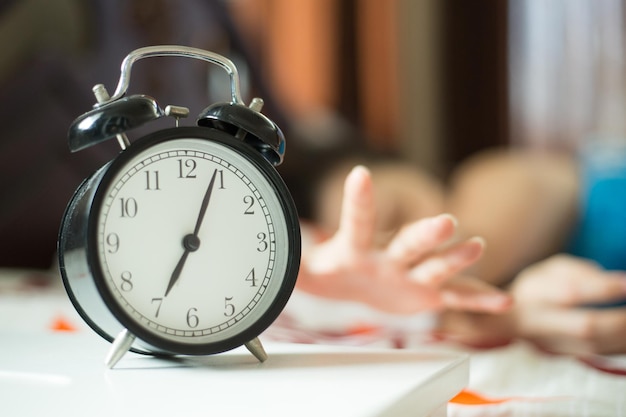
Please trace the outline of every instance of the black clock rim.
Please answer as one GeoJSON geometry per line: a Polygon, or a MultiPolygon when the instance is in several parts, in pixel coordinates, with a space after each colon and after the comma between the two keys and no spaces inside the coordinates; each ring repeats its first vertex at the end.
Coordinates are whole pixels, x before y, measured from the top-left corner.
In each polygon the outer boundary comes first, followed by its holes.
{"type": "MultiPolygon", "coordinates": [[[[160,337],[136,324],[136,320],[131,317],[120,307],[105,283],[105,276],[100,266],[98,248],[94,247],[88,250],[87,257],[96,287],[101,297],[117,320],[134,335],[139,339],[158,349],[156,353],[198,355],[206,355],[224,352],[243,345],[263,333],[278,317],[286,305],[295,287],[300,265],[301,249],[301,237],[298,213],[288,188],[274,167],[259,152],[249,145],[220,130],[208,127],[178,127],[154,132],[136,140],[112,161],[97,187],[93,201],[93,208],[102,207],[106,190],[119,168],[124,166],[135,155],[152,146],[168,141],[186,138],[201,139],[219,143],[241,154],[256,167],[269,182],[274,186],[284,214],[287,227],[287,232],[291,254],[287,258],[285,276],[277,295],[270,306],[257,321],[234,336],[218,341],[199,344],[180,343],[160,337]]],[[[97,226],[99,210],[91,210],[87,225],[87,237],[89,242],[97,242],[97,226]]]]}

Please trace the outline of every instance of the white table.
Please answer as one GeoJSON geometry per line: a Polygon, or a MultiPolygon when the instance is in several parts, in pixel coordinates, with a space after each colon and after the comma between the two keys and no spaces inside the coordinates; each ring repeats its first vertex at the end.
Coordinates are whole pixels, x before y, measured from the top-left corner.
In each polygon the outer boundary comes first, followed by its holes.
{"type": "Polygon", "coordinates": [[[264,341],[269,360],[261,364],[244,349],[237,349],[220,355],[163,359],[129,353],[111,370],[106,369],[103,362],[110,345],[82,323],[61,290],[0,293],[0,415],[21,417],[51,415],[76,416],[226,416],[230,417],[247,415],[270,416],[446,416],[447,402],[464,388],[469,378],[469,361],[467,355],[446,353],[442,351],[398,350],[357,347],[310,345],[264,341]],[[55,332],[49,328],[59,316],[77,325],[77,330],[72,332],[55,332]]]}

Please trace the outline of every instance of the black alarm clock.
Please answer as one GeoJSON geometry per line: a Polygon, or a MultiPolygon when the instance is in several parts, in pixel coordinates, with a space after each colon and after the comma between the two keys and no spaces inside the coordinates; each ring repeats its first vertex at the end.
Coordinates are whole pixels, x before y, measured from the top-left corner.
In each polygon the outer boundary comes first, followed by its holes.
{"type": "Polygon", "coordinates": [[[89,326],[113,345],[105,362],[112,368],[128,350],[153,355],[204,355],[220,353],[244,345],[262,362],[267,356],[258,337],[281,313],[294,288],[299,268],[301,251],[299,219],[290,193],[275,168],[284,159],[285,139],[277,125],[260,112],[263,102],[255,98],[249,107],[241,100],[238,73],[233,63],[219,54],[184,46],[154,46],[135,50],[124,59],[117,89],[111,98],[102,84],[94,87],[97,102],[92,110],[78,117],[69,128],[69,147],[73,152],[116,137],[123,151],[85,180],[74,193],[63,216],[58,243],[59,264],[63,283],[74,307],[89,326]],[[199,115],[196,126],[178,126],[178,119],[190,113],[182,106],[160,107],[154,99],[145,95],[126,95],[133,63],[141,58],[167,56],[199,59],[220,66],[230,74],[231,102],[211,104],[199,115]],[[176,117],[175,127],[155,131],[131,142],[126,134],[129,130],[165,116],[176,117]]]}

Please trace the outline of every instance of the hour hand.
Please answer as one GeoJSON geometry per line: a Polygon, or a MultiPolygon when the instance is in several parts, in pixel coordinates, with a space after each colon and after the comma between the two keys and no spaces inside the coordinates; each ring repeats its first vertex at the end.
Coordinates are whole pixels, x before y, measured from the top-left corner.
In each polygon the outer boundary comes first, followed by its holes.
{"type": "Polygon", "coordinates": [[[200,240],[196,235],[192,234],[187,234],[183,239],[183,243],[184,251],[171,276],[165,294],[166,297],[172,288],[179,279],[189,253],[194,252],[199,249],[200,244],[200,240]]]}
{"type": "Polygon", "coordinates": [[[170,279],[164,296],[166,297],[180,277],[183,267],[190,252],[186,248],[183,254],[176,266],[172,274],[170,279]]]}

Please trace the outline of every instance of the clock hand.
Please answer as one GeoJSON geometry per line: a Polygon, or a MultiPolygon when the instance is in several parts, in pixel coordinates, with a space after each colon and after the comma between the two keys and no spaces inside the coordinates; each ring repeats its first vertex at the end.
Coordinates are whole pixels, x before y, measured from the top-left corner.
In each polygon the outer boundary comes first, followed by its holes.
{"type": "Polygon", "coordinates": [[[196,224],[193,235],[197,237],[208,206],[212,192],[217,173],[217,168],[213,174],[210,181],[206,192],[202,202],[199,214],[197,219],[196,224]]]}
{"type": "Polygon", "coordinates": [[[182,271],[183,267],[190,252],[187,248],[183,254],[176,266],[172,274],[165,293],[164,298],[168,295],[170,291],[179,278],[182,271]]]}
{"type": "Polygon", "coordinates": [[[198,236],[200,228],[208,207],[214,184],[217,172],[217,170],[215,170],[212,176],[202,201],[199,213],[193,233],[186,235],[183,239],[183,243],[184,251],[171,276],[164,296],[167,296],[172,288],[178,280],[180,276],[185,263],[190,252],[194,252],[199,249],[200,244],[200,240],[198,236]]]}

